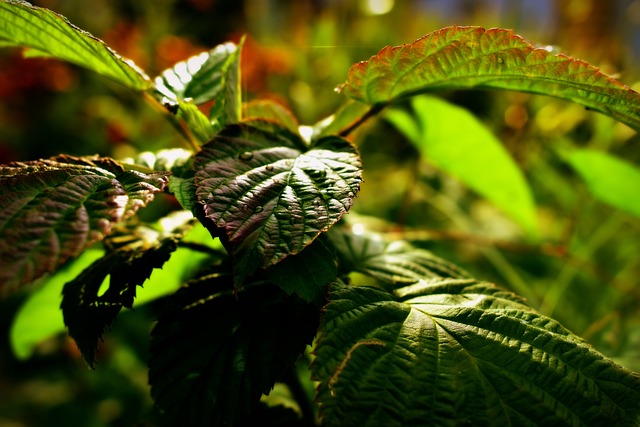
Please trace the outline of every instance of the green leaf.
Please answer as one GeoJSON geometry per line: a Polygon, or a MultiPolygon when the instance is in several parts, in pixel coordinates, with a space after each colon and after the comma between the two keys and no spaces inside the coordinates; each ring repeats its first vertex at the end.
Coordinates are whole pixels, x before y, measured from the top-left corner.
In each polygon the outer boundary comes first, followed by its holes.
{"type": "Polygon", "coordinates": [[[153,269],[161,268],[175,250],[179,241],[193,224],[192,216],[187,214],[174,223],[174,228],[166,232],[159,232],[147,227],[125,228],[104,241],[108,251],[105,256],[95,262],[74,279],[64,286],[61,308],[69,334],[76,342],[83,356],[89,365],[93,368],[98,342],[101,338],[105,328],[111,326],[122,307],[132,308],[137,286],[141,286],[149,278],[153,269]],[[107,276],[110,276],[108,287],[101,293],[101,286],[107,276]]]}
{"type": "Polygon", "coordinates": [[[117,54],[99,39],[73,25],[64,17],[46,9],[34,6],[24,1],[18,0],[0,0],[0,43],[5,46],[14,46],[25,47],[29,49],[30,56],[47,56],[66,61],[94,71],[127,87],[136,90],[145,90],[151,86],[151,80],[131,61],[123,58],[117,54]]]}
{"type": "Polygon", "coordinates": [[[640,95],[625,85],[604,74],[591,65],[563,54],[555,53],[549,48],[537,48],[509,30],[454,26],[435,31],[409,44],[393,47],[386,47],[368,60],[352,65],[347,82],[342,87],[342,91],[349,97],[371,105],[384,105],[422,93],[445,90],[476,88],[505,89],[549,95],[576,102],[612,117],[636,129],[640,129],[640,95]]]}
{"type": "Polygon", "coordinates": [[[372,288],[336,286],[324,314],[312,372],[320,383],[317,394],[325,426],[477,425],[490,426],[581,425],[636,425],[640,414],[640,376],[611,362],[554,321],[535,312],[520,299],[489,284],[471,280],[435,279],[398,289],[392,294],[372,288]]]}
{"type": "Polygon", "coordinates": [[[152,333],[149,383],[164,426],[209,426],[234,425],[254,408],[263,393],[268,393],[276,382],[304,351],[313,338],[317,329],[319,310],[294,296],[287,296],[274,285],[254,283],[236,294],[231,276],[220,273],[190,282],[173,296],[165,314],[161,315],[152,333]]]}
{"type": "Polygon", "coordinates": [[[195,182],[198,199],[203,204],[207,218],[224,231],[228,239],[226,243],[235,259],[238,283],[258,268],[266,268],[293,254],[300,252],[322,232],[327,230],[348,211],[361,183],[361,163],[356,149],[347,141],[338,137],[324,137],[308,147],[300,136],[274,124],[256,122],[254,126],[248,124],[232,125],[222,131],[196,155],[194,167],[196,171],[195,182]]]}
{"type": "Polygon", "coordinates": [[[29,282],[55,270],[67,260],[78,255],[85,249],[111,232],[113,224],[128,218],[153,199],[153,194],[162,190],[165,184],[166,173],[145,174],[135,171],[126,171],[116,162],[107,158],[77,158],[69,156],[61,156],[51,159],[9,164],[0,167],[0,292],[29,282]]]}
{"type": "Polygon", "coordinates": [[[342,227],[334,227],[329,234],[334,245],[339,255],[342,270],[349,272],[356,271],[386,283],[393,284],[400,284],[413,283],[422,279],[433,278],[468,278],[468,274],[453,264],[436,256],[427,250],[417,248],[405,241],[387,241],[382,236],[372,233],[355,234],[342,227]]]}
{"type": "Polygon", "coordinates": [[[46,339],[65,331],[65,327],[60,305],[62,298],[62,290],[65,284],[75,278],[86,268],[104,255],[104,251],[94,248],[85,251],[58,271],[51,277],[44,280],[41,286],[31,294],[15,315],[11,326],[9,339],[13,353],[20,360],[27,359],[33,352],[37,345],[46,339]]]}
{"type": "Polygon", "coordinates": [[[223,123],[234,123],[240,121],[242,104],[240,86],[240,55],[242,47],[242,41],[240,44],[226,43],[217,46],[209,52],[204,52],[179,63],[171,68],[164,71],[155,80],[155,88],[161,101],[165,99],[174,102],[192,100],[193,104],[200,105],[210,101],[216,101],[211,117],[215,119],[221,118],[223,123]]]}
{"type": "Polygon", "coordinates": [[[582,178],[593,195],[599,200],[616,208],[634,215],[640,218],[640,169],[630,163],[603,152],[585,149],[576,149],[563,152],[563,157],[582,178]]]}
{"type": "Polygon", "coordinates": [[[421,96],[413,99],[411,104],[415,113],[415,117],[410,116],[402,110],[392,109],[384,116],[418,148],[423,157],[453,176],[486,198],[507,214],[532,235],[536,235],[536,211],[531,191],[521,170],[498,139],[480,122],[470,112],[434,97],[421,96]]]}
{"type": "Polygon", "coordinates": [[[289,295],[294,293],[302,299],[308,302],[317,302],[324,297],[328,285],[336,280],[338,274],[335,249],[328,238],[323,233],[300,253],[286,258],[282,261],[267,270],[268,277],[289,295]]]}
{"type": "Polygon", "coordinates": [[[371,113],[371,107],[364,103],[350,100],[343,105],[332,115],[313,125],[312,140],[325,136],[332,135],[343,135],[344,132],[357,124],[371,113]]]}
{"type": "Polygon", "coordinates": [[[260,100],[253,100],[243,105],[243,119],[248,121],[255,120],[264,120],[274,122],[286,128],[293,133],[298,133],[298,127],[299,125],[293,113],[285,107],[275,101],[267,99],[262,99],[260,100]]]}
{"type": "Polygon", "coordinates": [[[201,145],[209,141],[213,136],[215,134],[216,128],[208,118],[198,108],[191,99],[188,101],[178,101],[179,108],[178,113],[178,117],[182,119],[185,124],[201,145]]]}

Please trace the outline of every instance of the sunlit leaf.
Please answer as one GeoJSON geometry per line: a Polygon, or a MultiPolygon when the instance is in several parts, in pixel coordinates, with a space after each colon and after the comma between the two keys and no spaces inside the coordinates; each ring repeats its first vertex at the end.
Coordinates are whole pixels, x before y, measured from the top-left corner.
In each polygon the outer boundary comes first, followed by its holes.
{"type": "Polygon", "coordinates": [[[238,45],[231,43],[220,44],[209,52],[205,52],[178,63],[171,68],[164,71],[155,80],[155,86],[160,98],[175,102],[190,100],[196,105],[215,100],[214,110],[218,113],[210,115],[214,118],[222,117],[224,123],[233,123],[239,121],[241,117],[241,98],[239,74],[240,53],[242,46],[242,42],[238,45]]]}
{"type": "Polygon", "coordinates": [[[27,300],[20,308],[14,317],[10,332],[9,340],[14,354],[18,359],[26,359],[32,354],[37,345],[46,339],[66,331],[60,305],[62,298],[62,290],[65,284],[75,278],[86,268],[104,255],[104,250],[91,248],[85,251],[75,259],[71,261],[49,278],[45,279],[40,287],[31,294],[27,300]]]}
{"type": "Polygon", "coordinates": [[[267,99],[263,99],[259,100],[253,100],[243,105],[243,120],[263,120],[272,121],[286,128],[292,132],[297,133],[299,124],[291,111],[277,102],[267,99]]]}
{"type": "Polygon", "coordinates": [[[621,210],[640,217],[640,169],[632,164],[603,152],[585,149],[576,149],[562,153],[565,159],[582,178],[593,195],[601,201],[621,210]]]}
{"type": "Polygon", "coordinates": [[[182,119],[191,133],[198,141],[201,145],[209,141],[213,136],[217,129],[207,117],[206,115],[199,110],[192,100],[186,101],[178,101],[179,108],[178,113],[178,117],[182,119]]]}
{"type": "Polygon", "coordinates": [[[319,310],[293,296],[287,296],[274,285],[255,283],[236,294],[231,276],[222,274],[207,277],[191,282],[175,294],[166,312],[161,315],[152,333],[150,368],[149,380],[156,405],[160,412],[163,425],[206,426],[234,425],[254,408],[263,393],[268,393],[276,381],[281,379],[287,367],[292,365],[312,340],[318,325],[319,310]]]}
{"type": "Polygon", "coordinates": [[[182,212],[188,214],[179,216],[169,230],[160,232],[144,226],[123,229],[121,233],[116,233],[104,242],[108,252],[103,257],[96,261],[74,279],[64,286],[61,308],[69,334],[76,342],[84,358],[90,366],[94,365],[97,346],[105,329],[111,325],[123,307],[132,308],[137,286],[141,286],[149,277],[154,269],[161,268],[175,250],[179,241],[194,223],[189,213],[182,212]],[[108,286],[102,293],[101,286],[107,275],[110,279],[108,286]]]}
{"type": "Polygon", "coordinates": [[[28,56],[47,56],[67,61],[91,70],[135,90],[144,90],[150,87],[152,83],[148,77],[132,62],[121,57],[112,50],[102,41],[73,25],[64,17],[46,9],[34,6],[24,1],[18,0],[0,0],[0,43],[5,46],[16,46],[29,48],[32,54],[28,56]]]}
{"type": "Polygon", "coordinates": [[[388,111],[385,117],[393,124],[417,147],[424,158],[455,177],[493,203],[517,222],[533,236],[536,232],[536,211],[531,191],[520,169],[498,139],[480,122],[470,112],[434,97],[421,96],[413,99],[412,104],[415,115],[409,116],[405,111],[395,109],[388,111]]]}
{"type": "Polygon", "coordinates": [[[342,106],[332,115],[319,122],[313,126],[313,134],[312,139],[316,139],[324,136],[340,134],[354,125],[360,120],[367,115],[371,108],[370,106],[365,103],[351,100],[342,106]]]}
{"type": "Polygon", "coordinates": [[[370,59],[356,64],[351,68],[347,82],[342,86],[342,90],[347,96],[371,105],[385,105],[416,94],[442,90],[477,88],[507,89],[548,95],[573,101],[610,116],[636,129],[640,129],[640,94],[584,62],[546,48],[537,48],[509,30],[474,27],[448,27],[429,34],[412,43],[394,47],[386,47],[370,59]]]}
{"type": "Polygon", "coordinates": [[[422,279],[442,277],[443,278],[465,278],[469,275],[458,267],[426,250],[418,248],[405,241],[387,241],[379,235],[371,233],[354,234],[342,228],[333,228],[330,233],[330,237],[338,252],[342,269],[347,272],[356,271],[386,283],[393,284],[413,283],[422,279]]]}
{"type": "Polygon", "coordinates": [[[324,137],[308,147],[300,136],[274,124],[262,123],[260,128],[246,124],[228,126],[197,154],[194,167],[196,171],[195,182],[198,198],[204,206],[206,216],[218,227],[224,230],[228,238],[227,244],[235,258],[238,282],[259,267],[265,268],[301,251],[321,233],[331,227],[350,207],[361,183],[361,163],[356,149],[347,141],[338,137],[324,137]]]}
{"type": "Polygon", "coordinates": [[[315,378],[320,381],[317,397],[320,403],[324,426],[479,425],[494,426],[575,425],[635,425],[640,415],[640,377],[607,359],[553,320],[538,314],[513,295],[488,284],[470,280],[436,279],[397,289],[394,294],[372,288],[336,286],[325,311],[312,369],[315,378]]]}
{"type": "Polygon", "coordinates": [[[129,217],[153,199],[153,194],[163,189],[167,173],[145,174],[135,171],[126,171],[116,162],[107,158],[77,158],[69,156],[61,156],[55,158],[0,166],[0,289],[4,290],[32,281],[45,274],[53,271],[70,258],[76,256],[89,246],[111,232],[113,224],[129,217]]]}

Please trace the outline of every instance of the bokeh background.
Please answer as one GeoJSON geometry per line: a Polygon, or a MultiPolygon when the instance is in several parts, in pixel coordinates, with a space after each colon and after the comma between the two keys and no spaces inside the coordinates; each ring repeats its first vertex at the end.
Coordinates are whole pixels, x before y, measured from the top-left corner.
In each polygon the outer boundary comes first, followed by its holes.
{"type": "MultiPolygon", "coordinates": [[[[352,137],[362,151],[366,181],[354,210],[381,219],[367,225],[397,237],[418,238],[421,245],[463,266],[479,278],[493,281],[525,295],[534,306],[560,320],[566,326],[627,367],[640,371],[640,256],[640,226],[638,219],[595,201],[552,150],[555,143],[605,150],[638,165],[640,161],[639,137],[631,129],[578,106],[545,97],[503,92],[468,91],[442,94],[473,112],[501,139],[527,175],[538,205],[541,240],[529,242],[516,225],[459,183],[436,170],[383,120],[372,121],[352,137]]],[[[333,88],[345,81],[351,63],[369,58],[384,46],[406,43],[448,24],[511,28],[531,42],[548,45],[590,62],[637,89],[640,78],[640,0],[134,0],[48,0],[32,2],[65,15],[70,21],[98,37],[153,76],[181,60],[226,41],[247,37],[242,59],[244,99],[271,98],[290,108],[303,124],[312,124],[332,113],[345,101],[333,88]]],[[[98,154],[122,158],[143,151],[175,146],[181,142],[173,129],[136,95],[92,73],[50,59],[23,59],[16,49],[0,50],[0,163],[49,157],[63,152],[76,155],[98,154]]],[[[144,308],[122,314],[107,339],[97,371],[89,371],[71,342],[62,335],[43,342],[28,360],[16,360],[7,340],[13,317],[32,289],[28,288],[0,304],[0,427],[47,426],[123,426],[152,424],[146,377],[147,341],[153,310],[144,308]]]]}

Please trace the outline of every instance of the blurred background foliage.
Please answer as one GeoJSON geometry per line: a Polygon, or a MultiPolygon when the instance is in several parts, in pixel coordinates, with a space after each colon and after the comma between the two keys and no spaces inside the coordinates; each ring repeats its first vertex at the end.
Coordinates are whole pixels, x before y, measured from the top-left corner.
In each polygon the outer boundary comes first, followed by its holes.
{"type": "MultiPolygon", "coordinates": [[[[439,94],[474,113],[503,142],[526,175],[537,203],[540,238],[532,240],[495,208],[437,169],[383,119],[372,120],[352,136],[361,151],[365,168],[365,183],[349,220],[367,228],[411,240],[460,265],[477,277],[508,287],[527,297],[533,306],[556,319],[623,365],[640,372],[640,220],[596,201],[556,152],[558,147],[573,146],[607,151],[636,165],[640,164],[639,136],[626,126],[572,104],[545,97],[503,92],[467,91],[439,94]]],[[[346,100],[333,89],[345,80],[351,63],[368,58],[384,46],[405,43],[448,24],[512,28],[528,40],[550,45],[602,68],[633,87],[640,78],[640,0],[200,0],[93,0],[48,0],[32,2],[59,12],[141,66],[151,77],[181,60],[217,44],[247,35],[243,56],[244,99],[271,98],[290,108],[303,124],[312,124],[334,112],[346,100]]],[[[62,152],[77,155],[100,154],[119,158],[181,144],[178,134],[147,104],[128,91],[100,77],[70,65],[43,59],[23,60],[17,50],[0,50],[0,163],[48,157],[62,152]]],[[[97,371],[89,372],[72,342],[62,335],[42,343],[28,360],[17,360],[10,350],[7,339],[13,317],[32,287],[0,303],[0,333],[5,344],[0,347],[0,427],[80,425],[85,426],[129,426],[141,419],[152,421],[146,378],[147,339],[154,311],[146,306],[122,315],[106,339],[97,371]]]]}

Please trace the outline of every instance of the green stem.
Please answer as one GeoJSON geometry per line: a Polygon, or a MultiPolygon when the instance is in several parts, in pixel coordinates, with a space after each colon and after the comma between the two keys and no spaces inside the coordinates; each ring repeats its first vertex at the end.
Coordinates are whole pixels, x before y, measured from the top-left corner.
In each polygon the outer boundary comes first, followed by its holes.
{"type": "Polygon", "coordinates": [[[363,115],[352,124],[348,127],[339,132],[339,136],[346,137],[365,122],[372,117],[378,114],[386,105],[385,104],[373,105],[364,115],[363,115]]]}

